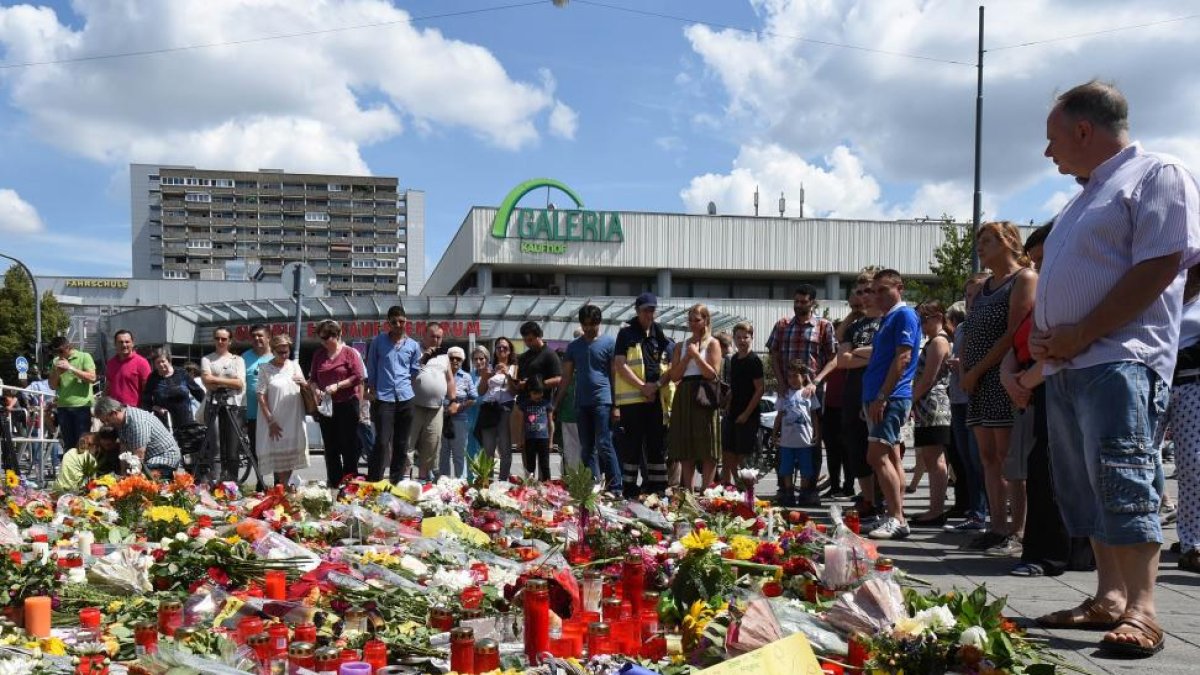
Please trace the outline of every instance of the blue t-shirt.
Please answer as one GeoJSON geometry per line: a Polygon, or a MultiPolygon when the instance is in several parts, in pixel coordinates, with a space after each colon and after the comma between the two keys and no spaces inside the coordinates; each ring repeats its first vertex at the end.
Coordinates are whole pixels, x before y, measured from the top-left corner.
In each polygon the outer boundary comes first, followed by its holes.
{"type": "Polygon", "coordinates": [[[899,347],[908,345],[912,351],[909,363],[894,389],[886,398],[893,399],[911,399],[913,381],[918,363],[917,355],[921,337],[920,321],[915,311],[901,302],[884,316],[872,343],[873,350],[863,377],[863,403],[869,403],[879,398],[880,392],[899,347]]]}
{"type": "Polygon", "coordinates": [[[468,410],[461,407],[464,404],[468,401],[475,401],[477,398],[477,393],[475,381],[472,375],[461,369],[454,374],[455,382],[455,393],[452,399],[448,398],[446,402],[458,402],[460,406],[459,412],[452,416],[454,420],[463,420],[468,419],[468,410]]]}
{"type": "Polygon", "coordinates": [[[243,353],[242,358],[245,364],[246,392],[245,400],[246,420],[256,420],[258,403],[256,386],[260,364],[273,360],[273,355],[270,350],[260,356],[252,348],[243,353]]]}
{"type": "Polygon", "coordinates": [[[615,350],[615,337],[602,335],[590,342],[584,337],[578,338],[569,343],[565,351],[565,361],[573,364],[575,385],[575,408],[580,409],[613,404],[610,374],[615,350]]]}
{"type": "Polygon", "coordinates": [[[525,439],[549,439],[549,416],[552,409],[549,399],[544,398],[536,402],[527,399],[518,401],[518,405],[523,413],[525,439]]]}
{"type": "Polygon", "coordinates": [[[374,337],[369,346],[366,366],[368,382],[373,389],[378,400],[388,402],[401,402],[411,400],[414,396],[411,380],[420,373],[422,351],[418,342],[407,335],[399,343],[393,341],[387,332],[374,337]]]}

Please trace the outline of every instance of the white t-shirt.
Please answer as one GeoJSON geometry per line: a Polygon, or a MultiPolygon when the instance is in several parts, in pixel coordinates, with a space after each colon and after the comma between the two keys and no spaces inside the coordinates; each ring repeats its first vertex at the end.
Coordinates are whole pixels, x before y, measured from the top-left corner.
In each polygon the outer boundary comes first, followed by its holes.
{"type": "Polygon", "coordinates": [[[812,413],[820,409],[820,404],[816,396],[803,396],[803,390],[790,390],[779,403],[778,414],[782,416],[780,440],[781,447],[794,448],[812,447],[814,439],[812,413]]]}
{"type": "Polygon", "coordinates": [[[432,358],[422,366],[418,375],[412,381],[414,396],[414,405],[425,408],[441,408],[447,395],[446,374],[450,368],[450,363],[447,355],[443,354],[432,358]]]}
{"type": "MultiPolygon", "coordinates": [[[[223,357],[214,352],[202,358],[201,363],[201,374],[210,374],[217,377],[226,378],[235,378],[241,381],[242,385],[241,390],[231,390],[232,396],[231,402],[237,406],[244,406],[246,391],[246,378],[245,363],[241,357],[231,352],[226,353],[223,357]]],[[[211,393],[212,389],[207,389],[211,393]]]]}

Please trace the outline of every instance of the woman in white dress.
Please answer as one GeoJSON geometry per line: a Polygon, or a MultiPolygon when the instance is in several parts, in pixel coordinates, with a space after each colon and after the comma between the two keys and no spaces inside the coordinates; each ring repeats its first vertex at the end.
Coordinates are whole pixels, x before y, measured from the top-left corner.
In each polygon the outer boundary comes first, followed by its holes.
{"type": "Polygon", "coordinates": [[[263,475],[274,474],[274,485],[285,485],[295,470],[309,466],[305,414],[300,388],[306,385],[306,381],[296,361],[289,359],[292,341],[285,333],[272,337],[270,343],[273,359],[260,365],[256,391],[259,407],[259,422],[256,431],[257,453],[259,468],[263,475]]]}

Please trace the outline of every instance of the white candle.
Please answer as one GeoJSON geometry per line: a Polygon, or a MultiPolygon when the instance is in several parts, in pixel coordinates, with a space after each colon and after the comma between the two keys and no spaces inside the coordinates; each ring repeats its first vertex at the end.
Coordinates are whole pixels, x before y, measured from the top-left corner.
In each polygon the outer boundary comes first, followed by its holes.
{"type": "Polygon", "coordinates": [[[76,534],[77,547],[81,558],[88,558],[91,554],[91,548],[95,541],[95,534],[89,530],[79,530],[76,534]]]}
{"type": "Polygon", "coordinates": [[[49,554],[49,544],[46,542],[33,542],[31,546],[34,554],[39,557],[41,562],[44,563],[48,560],[49,554]]]}

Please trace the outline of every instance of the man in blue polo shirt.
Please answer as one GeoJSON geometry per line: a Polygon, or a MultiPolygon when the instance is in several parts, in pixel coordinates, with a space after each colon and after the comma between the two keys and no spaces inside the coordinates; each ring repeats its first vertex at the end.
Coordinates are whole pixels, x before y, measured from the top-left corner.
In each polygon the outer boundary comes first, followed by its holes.
{"type": "Polygon", "coordinates": [[[373,425],[376,431],[376,444],[369,462],[368,480],[377,481],[383,479],[385,470],[393,483],[399,482],[407,472],[409,437],[413,419],[413,392],[412,379],[420,373],[424,358],[420,345],[406,335],[407,318],[403,307],[396,305],[389,308],[387,315],[389,331],[376,336],[369,345],[366,367],[368,380],[366,389],[368,399],[373,400],[372,409],[373,425]]]}
{"type": "Polygon", "coordinates": [[[910,532],[903,513],[904,476],[899,447],[902,428],[911,410],[913,381],[917,365],[916,353],[921,339],[920,322],[916,312],[902,302],[903,280],[896,270],[886,269],[875,274],[871,287],[873,301],[881,314],[881,323],[872,343],[872,353],[863,377],[863,403],[869,429],[868,461],[886,501],[887,516],[867,535],[875,539],[899,539],[907,537],[910,532]]]}

